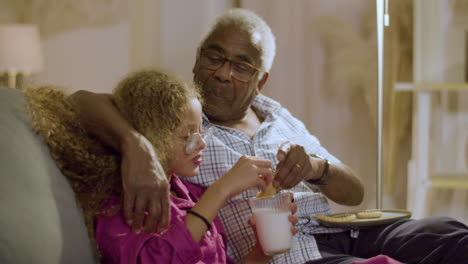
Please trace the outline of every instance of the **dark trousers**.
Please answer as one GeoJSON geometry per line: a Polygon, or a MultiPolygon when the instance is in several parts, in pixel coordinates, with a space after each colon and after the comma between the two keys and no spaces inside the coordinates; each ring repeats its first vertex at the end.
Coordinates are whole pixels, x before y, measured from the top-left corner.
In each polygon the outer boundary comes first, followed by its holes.
{"type": "Polygon", "coordinates": [[[307,262],[307,264],[346,264],[355,261],[361,261],[380,254],[388,256],[403,263],[416,264],[468,264],[468,229],[466,225],[451,218],[445,217],[430,217],[419,220],[403,220],[387,225],[374,227],[366,229],[361,229],[358,238],[351,238],[349,232],[334,234],[320,234],[314,235],[317,241],[318,247],[323,257],[322,259],[307,262]]]}

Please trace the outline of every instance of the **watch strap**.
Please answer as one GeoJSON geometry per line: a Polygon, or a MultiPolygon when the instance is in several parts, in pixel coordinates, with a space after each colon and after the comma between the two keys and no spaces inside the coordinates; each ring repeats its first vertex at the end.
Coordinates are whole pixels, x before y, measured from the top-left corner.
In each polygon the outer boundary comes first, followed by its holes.
{"type": "Polygon", "coordinates": [[[330,165],[330,164],[329,160],[317,154],[309,154],[310,157],[321,159],[325,161],[323,172],[322,170],[322,175],[317,179],[313,180],[309,180],[307,181],[311,184],[318,185],[326,185],[328,184],[327,177],[330,165]]]}

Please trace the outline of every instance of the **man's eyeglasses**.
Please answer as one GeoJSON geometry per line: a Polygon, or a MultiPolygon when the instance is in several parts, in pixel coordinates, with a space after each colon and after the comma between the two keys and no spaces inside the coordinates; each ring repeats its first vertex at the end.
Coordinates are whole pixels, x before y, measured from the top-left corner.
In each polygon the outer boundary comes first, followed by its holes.
{"type": "Polygon", "coordinates": [[[243,82],[248,82],[252,77],[259,69],[250,64],[246,62],[238,61],[229,59],[215,51],[205,49],[201,49],[198,56],[198,60],[201,66],[209,70],[215,71],[222,67],[227,61],[231,63],[230,72],[232,77],[237,80],[243,82]]]}
{"type": "Polygon", "coordinates": [[[211,127],[206,131],[198,133],[193,133],[187,138],[186,143],[185,152],[186,154],[190,154],[194,152],[196,148],[200,143],[201,141],[208,142],[211,138],[214,132],[214,129],[215,128],[211,127]]]}

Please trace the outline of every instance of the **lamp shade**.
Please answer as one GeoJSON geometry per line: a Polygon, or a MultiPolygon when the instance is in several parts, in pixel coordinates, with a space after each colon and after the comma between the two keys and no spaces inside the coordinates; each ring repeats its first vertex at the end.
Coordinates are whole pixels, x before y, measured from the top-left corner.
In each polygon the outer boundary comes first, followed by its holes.
{"type": "Polygon", "coordinates": [[[40,40],[38,29],[35,25],[17,24],[0,24],[0,72],[26,73],[27,74],[41,71],[43,67],[43,63],[40,40]]]}

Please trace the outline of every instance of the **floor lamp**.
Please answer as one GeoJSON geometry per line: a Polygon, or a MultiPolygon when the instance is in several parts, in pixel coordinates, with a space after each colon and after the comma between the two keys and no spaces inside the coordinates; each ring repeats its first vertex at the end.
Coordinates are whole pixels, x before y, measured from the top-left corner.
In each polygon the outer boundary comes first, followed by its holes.
{"type": "Polygon", "coordinates": [[[6,73],[8,76],[8,88],[17,88],[16,80],[18,74],[23,74],[23,76],[27,76],[32,73],[41,71],[43,67],[43,63],[42,56],[39,33],[37,27],[34,25],[18,24],[0,24],[0,73],[6,73]]]}
{"type": "Polygon", "coordinates": [[[389,0],[376,0],[377,35],[378,53],[378,121],[378,125],[377,146],[378,150],[377,159],[377,187],[376,208],[381,210],[382,206],[382,196],[383,166],[382,162],[383,148],[382,144],[383,134],[383,74],[384,36],[384,26],[389,26],[389,22],[388,5],[389,0]]]}

